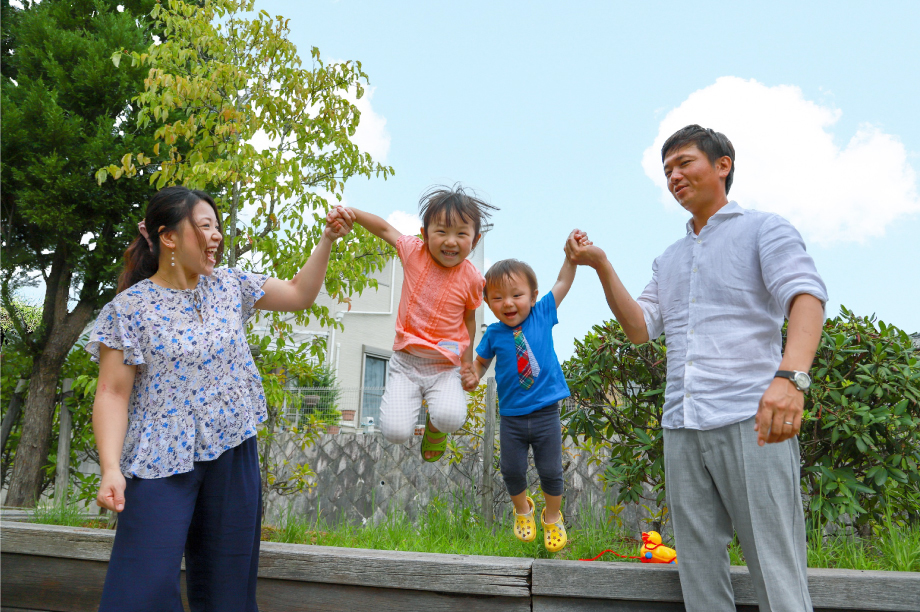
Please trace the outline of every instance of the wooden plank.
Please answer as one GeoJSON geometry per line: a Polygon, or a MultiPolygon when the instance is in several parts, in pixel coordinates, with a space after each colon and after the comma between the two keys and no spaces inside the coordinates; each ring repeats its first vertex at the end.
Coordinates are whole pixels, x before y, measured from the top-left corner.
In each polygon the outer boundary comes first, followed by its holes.
{"type": "Polygon", "coordinates": [[[66,505],[70,487],[70,462],[72,415],[67,406],[67,399],[73,395],[72,388],[73,378],[66,378],[63,382],[61,400],[59,410],[59,435],[56,465],[56,475],[54,491],[54,500],[57,505],[66,505]]]}
{"type": "MultiPolygon", "coordinates": [[[[266,578],[362,586],[529,598],[529,586],[531,559],[371,550],[262,542],[261,547],[259,576],[266,578]]],[[[0,547],[4,552],[103,561],[108,561],[114,536],[114,531],[21,523],[3,523],[0,532],[0,547]]]]}
{"type": "Polygon", "coordinates": [[[529,582],[532,559],[387,551],[273,543],[262,543],[259,573],[260,577],[311,582],[482,595],[496,595],[525,598],[530,598],[529,582]]]}
{"type": "Polygon", "coordinates": [[[484,524],[494,532],[493,480],[492,476],[495,445],[496,389],[496,382],[494,377],[489,377],[487,381],[483,441],[482,447],[483,459],[482,488],[482,515],[484,519],[484,524]]]}
{"type": "MultiPolygon", "coordinates": [[[[593,562],[536,560],[533,565],[532,589],[534,597],[541,596],[636,601],[683,602],[677,568],[669,565],[638,564],[618,562],[593,562]]],[[[809,589],[815,609],[915,612],[920,608],[920,573],[824,569],[808,569],[809,589]]],[[[757,600],[747,568],[732,566],[731,580],[737,605],[757,605],[757,600]]]]}
{"type": "Polygon", "coordinates": [[[466,612],[531,612],[530,598],[450,594],[419,590],[395,589],[333,584],[285,581],[260,578],[257,593],[259,612],[297,612],[301,611],[338,612],[345,610],[379,610],[389,612],[414,612],[420,610],[431,612],[452,612],[459,610],[466,612]]]}
{"type": "MultiPolygon", "coordinates": [[[[593,612],[597,611],[614,612],[685,612],[686,608],[683,603],[669,602],[611,600],[606,599],[534,596],[532,612],[593,612]]],[[[759,612],[759,606],[751,605],[738,605],[735,612],[759,612]]],[[[816,608],[813,612],[835,612],[828,610],[820,610],[816,608]]]]}
{"type": "Polygon", "coordinates": [[[97,561],[108,561],[114,538],[114,531],[108,530],[3,521],[0,525],[0,549],[5,553],[29,554],[50,557],[79,559],[97,561]]]}

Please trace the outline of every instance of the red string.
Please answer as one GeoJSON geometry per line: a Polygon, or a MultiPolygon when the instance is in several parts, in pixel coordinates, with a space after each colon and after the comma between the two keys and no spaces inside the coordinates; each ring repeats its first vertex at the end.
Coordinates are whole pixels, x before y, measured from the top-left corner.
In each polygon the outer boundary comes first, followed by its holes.
{"type": "MultiPolygon", "coordinates": [[[[612,550],[606,549],[599,554],[593,558],[589,559],[578,559],[581,561],[595,561],[607,553],[613,554],[621,558],[632,559],[642,559],[642,556],[632,556],[622,555],[612,550]]],[[[645,546],[650,550],[653,550],[662,545],[663,544],[659,544],[644,542],[645,546]]]]}
{"type": "Polygon", "coordinates": [[[595,561],[607,553],[610,553],[622,558],[631,559],[640,559],[643,557],[637,556],[632,556],[622,555],[612,550],[608,549],[603,551],[599,554],[593,558],[589,559],[578,559],[581,561],[595,561]]]}

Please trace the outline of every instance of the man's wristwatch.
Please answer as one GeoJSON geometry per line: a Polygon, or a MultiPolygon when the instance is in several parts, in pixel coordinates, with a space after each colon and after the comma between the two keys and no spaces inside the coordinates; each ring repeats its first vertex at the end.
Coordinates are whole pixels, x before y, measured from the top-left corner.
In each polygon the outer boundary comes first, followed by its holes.
{"type": "Polygon", "coordinates": [[[775,375],[775,377],[781,377],[789,379],[800,392],[807,392],[811,384],[811,378],[807,372],[798,371],[778,370],[775,375]]]}

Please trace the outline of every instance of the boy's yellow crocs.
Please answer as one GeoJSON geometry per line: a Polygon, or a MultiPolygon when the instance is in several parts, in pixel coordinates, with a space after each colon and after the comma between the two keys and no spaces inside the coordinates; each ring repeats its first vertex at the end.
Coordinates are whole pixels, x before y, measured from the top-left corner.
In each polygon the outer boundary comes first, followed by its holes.
{"type": "Polygon", "coordinates": [[[513,529],[517,538],[525,542],[530,542],[534,540],[536,536],[536,525],[534,517],[535,506],[533,501],[529,496],[525,498],[530,507],[530,511],[525,514],[518,514],[515,510],[515,521],[513,529]]]}
{"type": "Polygon", "coordinates": [[[545,511],[545,507],[541,513],[541,521],[544,532],[544,545],[547,550],[554,553],[559,551],[565,547],[567,542],[567,533],[564,525],[564,521],[561,511],[559,520],[557,522],[548,524],[544,521],[545,511]]]}

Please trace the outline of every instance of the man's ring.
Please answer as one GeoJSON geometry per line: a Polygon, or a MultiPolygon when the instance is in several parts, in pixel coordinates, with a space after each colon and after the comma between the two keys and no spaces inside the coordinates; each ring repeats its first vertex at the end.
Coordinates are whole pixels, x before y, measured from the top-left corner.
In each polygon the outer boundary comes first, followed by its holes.
{"type": "Polygon", "coordinates": [[[790,425],[794,425],[793,424],[792,422],[784,422],[784,424],[792,426],[790,425]]]}

